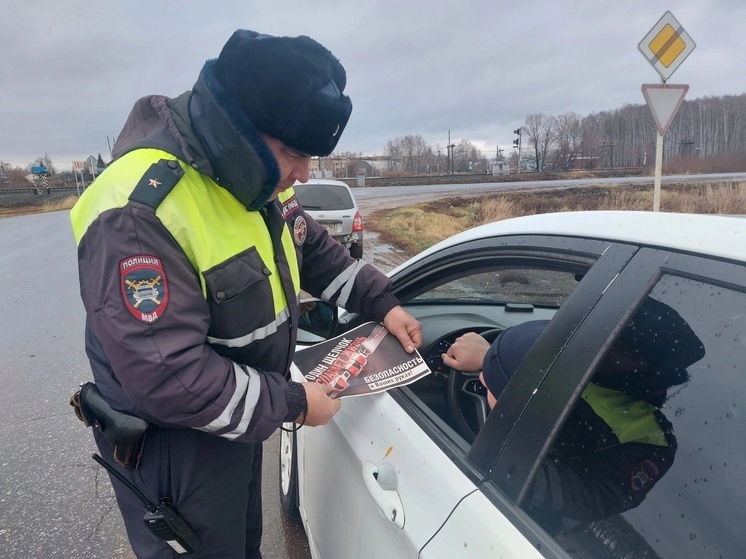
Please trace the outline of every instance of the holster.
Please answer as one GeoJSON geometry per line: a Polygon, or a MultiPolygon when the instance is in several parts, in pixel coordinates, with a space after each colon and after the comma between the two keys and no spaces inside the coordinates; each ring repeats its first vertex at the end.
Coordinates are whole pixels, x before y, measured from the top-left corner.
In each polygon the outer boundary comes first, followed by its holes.
{"type": "Polygon", "coordinates": [[[95,384],[91,382],[86,382],[70,397],[70,405],[74,408],[76,415],[85,425],[99,430],[107,442],[112,445],[115,460],[126,468],[133,469],[137,468],[141,459],[147,431],[151,425],[141,418],[114,410],[105,400],[95,384]]]}

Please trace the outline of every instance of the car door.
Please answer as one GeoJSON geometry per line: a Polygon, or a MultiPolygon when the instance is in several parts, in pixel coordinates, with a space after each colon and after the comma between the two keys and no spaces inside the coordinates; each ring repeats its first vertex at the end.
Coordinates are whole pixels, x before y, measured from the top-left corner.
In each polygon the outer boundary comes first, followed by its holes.
{"type": "MultiPolygon", "coordinates": [[[[537,533],[563,547],[562,557],[597,557],[601,558],[654,557],[668,558],[744,556],[745,549],[738,524],[746,512],[746,493],[739,465],[744,462],[743,435],[746,425],[743,403],[746,398],[746,343],[746,269],[742,263],[726,262],[713,258],[646,248],[640,250],[604,293],[539,383],[510,435],[489,479],[482,486],[494,486],[501,495],[530,512],[532,483],[550,458],[554,442],[561,439],[586,387],[598,379],[606,356],[626,332],[638,331],[637,342],[648,346],[649,354],[667,357],[650,372],[659,380],[676,360],[692,354],[676,372],[682,377],[667,386],[656,413],[674,440],[666,436],[673,457],[662,471],[654,467],[642,468],[643,482],[653,481],[634,501],[603,517],[566,521],[562,527],[545,528],[536,524],[537,533]],[[675,333],[677,328],[689,334],[675,333]]],[[[649,387],[649,378],[625,376],[621,391],[642,393],[639,387],[649,387]]],[[[631,476],[624,491],[638,492],[640,479],[631,476]]],[[[470,453],[478,453],[487,442],[480,435],[470,453]]],[[[529,358],[516,375],[527,372],[532,365],[529,358]]],[[[623,484],[615,484],[617,494],[623,484]]]]}
{"type": "MultiPolygon", "coordinates": [[[[442,452],[387,393],[346,399],[332,423],[323,429],[307,430],[304,436],[303,464],[304,482],[301,486],[301,502],[308,519],[309,531],[320,557],[417,557],[418,552],[443,523],[459,501],[474,491],[479,480],[478,476],[468,477],[449,461],[441,459],[442,452]]],[[[452,452],[464,452],[454,445],[452,452]]]]}
{"type": "MultiPolygon", "coordinates": [[[[537,551],[536,530],[523,512],[493,487],[483,487],[500,453],[501,444],[483,445],[473,457],[468,443],[418,396],[415,390],[406,387],[383,394],[345,399],[340,411],[325,428],[303,430],[301,501],[312,546],[319,557],[453,557],[460,553],[478,557],[482,552],[511,557],[539,557],[549,549],[559,549],[551,539],[543,541],[544,552],[537,551]]],[[[451,280],[505,266],[552,270],[565,269],[568,274],[579,272],[580,284],[555,316],[572,330],[577,326],[624,263],[630,258],[635,249],[605,242],[534,237],[514,237],[477,241],[432,255],[394,279],[396,293],[415,316],[432,307],[416,297],[451,280]]],[[[428,316],[426,330],[454,327],[451,321],[428,316]]],[[[547,339],[556,348],[563,344],[559,329],[547,339]]],[[[500,321],[520,319],[499,307],[500,321]]],[[[520,410],[526,399],[523,395],[514,408],[520,410]]],[[[512,414],[502,420],[508,424],[516,421],[512,414]]]]}

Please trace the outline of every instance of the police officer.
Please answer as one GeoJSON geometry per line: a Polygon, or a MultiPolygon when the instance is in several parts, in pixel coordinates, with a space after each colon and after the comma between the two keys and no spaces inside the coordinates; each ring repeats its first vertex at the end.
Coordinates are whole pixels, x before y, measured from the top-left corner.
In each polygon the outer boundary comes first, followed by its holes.
{"type": "MultiPolygon", "coordinates": [[[[332,153],[352,112],[343,66],[326,48],[308,37],[275,37],[239,29],[228,40],[217,59],[207,60],[193,89],[175,98],[154,95],[137,100],[114,147],[114,161],[84,193],[70,214],[78,250],[81,293],[87,316],[85,345],[97,386],[112,408],[150,421],[136,468],[116,468],[154,502],[171,502],[201,540],[194,557],[261,558],[261,445],[284,421],[313,426],[326,424],[341,406],[321,384],[287,381],[295,345],[300,290],[384,323],[410,353],[421,344],[421,325],[400,307],[387,277],[365,262],[356,260],[306,214],[291,190],[294,182],[308,180],[310,157],[332,153]]],[[[172,549],[143,526],[144,504],[119,481],[111,478],[132,547],[139,558],[173,557],[172,549]]],[[[97,443],[103,458],[113,461],[110,445],[97,432],[97,443]]]]}

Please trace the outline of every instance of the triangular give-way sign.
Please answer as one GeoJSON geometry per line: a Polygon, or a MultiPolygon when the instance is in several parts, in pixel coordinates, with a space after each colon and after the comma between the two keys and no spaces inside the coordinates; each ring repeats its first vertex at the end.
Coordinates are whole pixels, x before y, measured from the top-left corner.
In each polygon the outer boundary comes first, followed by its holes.
{"type": "Polygon", "coordinates": [[[673,84],[642,84],[642,91],[645,98],[655,120],[658,129],[661,136],[665,135],[689,88],[689,85],[673,84]]]}

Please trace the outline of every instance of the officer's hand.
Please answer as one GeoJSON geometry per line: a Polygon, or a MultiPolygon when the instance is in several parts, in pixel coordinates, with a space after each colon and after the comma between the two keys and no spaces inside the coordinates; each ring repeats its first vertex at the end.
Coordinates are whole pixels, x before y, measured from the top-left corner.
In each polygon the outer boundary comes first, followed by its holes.
{"type": "Polygon", "coordinates": [[[308,302],[304,302],[299,304],[299,314],[304,314],[313,310],[316,306],[316,302],[312,302],[310,301],[308,302]]]}
{"type": "Polygon", "coordinates": [[[341,401],[329,397],[332,392],[331,386],[314,382],[304,382],[302,385],[306,391],[307,407],[306,417],[304,422],[302,413],[296,418],[295,423],[313,426],[325,425],[337,412],[341,406],[341,401]]]}
{"type": "Polygon", "coordinates": [[[445,365],[459,371],[476,371],[481,370],[484,358],[490,347],[490,343],[481,336],[473,332],[469,332],[459,337],[455,341],[449,348],[447,352],[442,354],[442,358],[445,365]]]}
{"type": "Polygon", "coordinates": [[[389,311],[384,317],[383,324],[389,332],[396,336],[404,348],[408,353],[412,353],[417,348],[421,346],[423,338],[421,326],[418,321],[400,306],[396,306],[389,311]]]}

